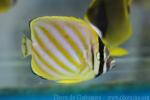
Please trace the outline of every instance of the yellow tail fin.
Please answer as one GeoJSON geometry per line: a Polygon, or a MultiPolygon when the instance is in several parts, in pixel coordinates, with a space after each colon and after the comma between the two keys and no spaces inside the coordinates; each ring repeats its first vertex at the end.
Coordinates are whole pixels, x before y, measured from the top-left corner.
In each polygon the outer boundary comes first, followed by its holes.
{"type": "Polygon", "coordinates": [[[26,57],[30,55],[31,55],[31,40],[29,39],[24,35],[23,34],[22,43],[22,53],[24,57],[26,57]]]}

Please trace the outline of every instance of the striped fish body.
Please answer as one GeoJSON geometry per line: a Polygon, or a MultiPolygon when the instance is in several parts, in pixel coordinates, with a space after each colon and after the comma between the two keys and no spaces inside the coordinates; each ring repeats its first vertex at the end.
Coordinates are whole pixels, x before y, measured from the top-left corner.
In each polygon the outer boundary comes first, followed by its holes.
{"type": "Polygon", "coordinates": [[[46,17],[40,17],[32,21],[30,25],[32,42],[27,44],[31,44],[32,45],[27,47],[32,49],[25,49],[31,52],[32,58],[32,68],[33,72],[42,77],[49,80],[53,80],[60,83],[76,83],[92,79],[93,78],[100,75],[102,73],[106,72],[107,70],[110,66],[106,68],[105,57],[107,61],[110,57],[105,55],[109,54],[103,51],[107,51],[100,39],[98,34],[90,25],[83,21],[83,20],[71,17],[58,17],[54,16],[50,17],[48,16],[46,17]]]}

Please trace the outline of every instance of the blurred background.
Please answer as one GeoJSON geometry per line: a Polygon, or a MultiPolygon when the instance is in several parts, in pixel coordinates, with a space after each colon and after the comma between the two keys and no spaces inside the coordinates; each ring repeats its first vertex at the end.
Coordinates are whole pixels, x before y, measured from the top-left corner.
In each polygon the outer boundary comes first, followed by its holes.
{"type": "Polygon", "coordinates": [[[31,61],[31,57],[23,58],[21,51],[21,40],[23,33],[29,37],[30,37],[30,33],[29,24],[31,20],[40,16],[71,16],[83,18],[83,16],[87,8],[91,1],[92,0],[18,0],[10,10],[6,12],[0,13],[0,95],[3,94],[9,95],[12,94],[32,94],[36,93],[43,94],[49,94],[49,93],[53,94],[58,93],[62,94],[69,93],[84,93],[110,91],[116,90],[120,92],[126,89],[130,90],[134,90],[144,88],[150,88],[150,28],[150,0],[134,0],[131,9],[131,19],[133,30],[133,35],[126,43],[121,46],[125,48],[129,51],[129,56],[119,58],[115,58],[116,60],[116,67],[107,73],[91,81],[85,82],[79,84],[73,85],[63,85],[57,84],[53,82],[42,79],[36,75],[32,72],[30,63],[31,61]]]}

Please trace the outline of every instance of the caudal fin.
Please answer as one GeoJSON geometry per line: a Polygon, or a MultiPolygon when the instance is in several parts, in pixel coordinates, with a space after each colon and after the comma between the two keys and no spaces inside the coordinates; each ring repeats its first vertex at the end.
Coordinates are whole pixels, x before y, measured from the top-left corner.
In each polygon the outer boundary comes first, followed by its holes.
{"type": "Polygon", "coordinates": [[[23,35],[22,40],[22,53],[24,57],[26,57],[30,55],[31,55],[31,40],[26,37],[27,36],[23,35]]]}

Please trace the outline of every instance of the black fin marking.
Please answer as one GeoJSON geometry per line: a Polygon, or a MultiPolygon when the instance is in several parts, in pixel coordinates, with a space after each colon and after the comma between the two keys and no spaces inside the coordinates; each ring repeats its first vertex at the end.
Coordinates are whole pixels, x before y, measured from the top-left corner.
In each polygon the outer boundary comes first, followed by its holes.
{"type": "Polygon", "coordinates": [[[106,13],[105,2],[105,0],[96,0],[93,4],[88,10],[87,13],[87,17],[92,24],[99,28],[102,32],[102,36],[105,36],[105,34],[107,30],[108,25],[108,21],[106,13]]]}

